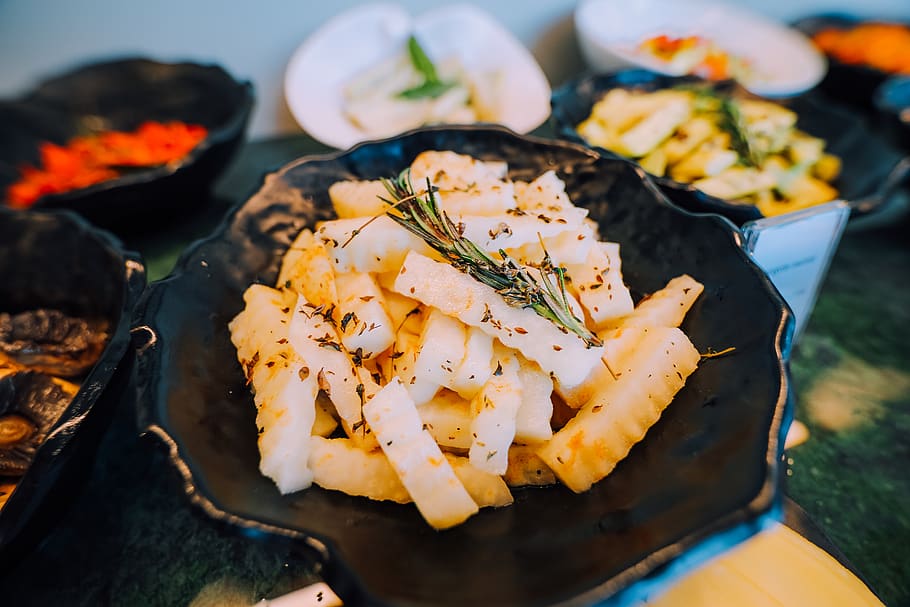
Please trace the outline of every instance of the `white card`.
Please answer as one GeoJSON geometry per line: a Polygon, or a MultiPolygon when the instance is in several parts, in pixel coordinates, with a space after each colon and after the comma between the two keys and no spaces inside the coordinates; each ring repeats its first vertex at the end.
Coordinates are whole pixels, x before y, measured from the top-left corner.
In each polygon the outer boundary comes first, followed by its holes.
{"type": "Polygon", "coordinates": [[[795,319],[794,341],[798,338],[804,328],[814,306],[818,292],[844,229],[850,213],[849,205],[842,201],[834,201],[797,212],[748,222],[742,228],[746,247],[760,267],[766,272],[793,312],[795,319]]]}

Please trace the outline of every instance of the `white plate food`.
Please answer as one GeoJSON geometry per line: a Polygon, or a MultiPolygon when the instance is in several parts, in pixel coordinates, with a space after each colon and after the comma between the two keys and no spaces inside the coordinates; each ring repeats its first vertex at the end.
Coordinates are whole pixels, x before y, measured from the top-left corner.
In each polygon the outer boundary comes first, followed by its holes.
{"type": "Polygon", "coordinates": [[[519,133],[527,133],[542,124],[549,115],[550,86],[545,75],[528,50],[484,11],[471,5],[450,5],[414,17],[397,4],[376,3],[361,6],[345,12],[328,21],[299,47],[289,63],[285,76],[285,96],[292,114],[300,126],[314,138],[341,150],[362,141],[389,136],[437,119],[414,119],[416,112],[405,109],[394,99],[396,87],[401,90],[414,85],[403,81],[397,84],[388,81],[396,78],[394,62],[407,59],[407,40],[412,34],[445,79],[452,64],[468,77],[472,102],[481,97],[484,108],[477,116],[454,113],[446,122],[492,122],[504,125],[519,133]],[[361,128],[350,118],[350,88],[366,90],[387,85],[391,89],[387,99],[369,105],[369,121],[379,128],[361,128]]]}
{"type": "Polygon", "coordinates": [[[758,95],[776,97],[796,95],[814,87],[825,76],[827,64],[823,56],[802,33],[732,4],[699,0],[583,0],[575,11],[575,23],[581,52],[587,64],[595,71],[608,72],[635,67],[675,76],[687,73],[690,66],[678,61],[663,61],[641,49],[641,43],[656,36],[664,35],[674,38],[697,36],[727,54],[730,58],[744,62],[747,67],[738,79],[745,88],[758,95]]]}

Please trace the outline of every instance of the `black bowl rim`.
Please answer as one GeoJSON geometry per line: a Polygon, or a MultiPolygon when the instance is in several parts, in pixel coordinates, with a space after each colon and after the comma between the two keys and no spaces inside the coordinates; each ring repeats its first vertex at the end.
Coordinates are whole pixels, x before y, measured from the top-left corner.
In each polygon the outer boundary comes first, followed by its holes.
{"type": "MultiPolygon", "coordinates": [[[[672,203],[644,170],[632,161],[573,142],[517,133],[502,125],[471,124],[425,126],[383,139],[360,142],[346,150],[301,156],[262,176],[253,196],[275,175],[283,174],[302,164],[340,159],[364,147],[384,144],[427,131],[488,131],[502,133],[533,143],[571,149],[595,159],[604,158],[631,166],[658,202],[680,214],[718,223],[723,226],[744,262],[755,270],[765,289],[780,311],[774,337],[775,352],[780,379],[780,387],[769,428],[766,456],[767,474],[760,489],[747,505],[653,553],[637,565],[579,596],[554,604],[560,607],[580,607],[604,600],[603,607],[620,607],[629,596],[628,591],[635,589],[647,591],[679,578],[689,570],[783,519],[781,467],[785,437],[793,417],[794,405],[788,361],[793,344],[793,314],[771,280],[757,265],[745,249],[742,233],[729,219],[721,215],[690,212],[672,203]]],[[[168,284],[181,278],[195,255],[209,243],[226,240],[228,231],[249,199],[244,199],[234,205],[210,234],[193,242],[183,251],[169,275],[151,283],[141,296],[134,313],[133,344],[137,352],[138,426],[143,434],[156,436],[167,451],[169,461],[178,473],[189,501],[212,519],[258,539],[300,541],[304,553],[315,560],[316,574],[324,574],[328,583],[350,576],[352,572],[336,570],[340,560],[330,541],[317,532],[295,529],[264,519],[253,519],[224,510],[196,484],[192,467],[183,456],[179,441],[156,417],[150,404],[144,402],[147,381],[158,373],[160,360],[153,354],[157,333],[147,322],[168,284]]]]}
{"type": "MultiPolygon", "coordinates": [[[[110,338],[98,360],[80,384],[78,392],[51,430],[47,438],[37,449],[33,463],[19,480],[7,503],[0,510],[0,528],[3,532],[0,542],[0,555],[4,552],[5,545],[12,543],[29,522],[29,516],[8,520],[14,510],[21,511],[34,498],[34,494],[24,494],[18,490],[22,483],[39,476],[75,437],[79,428],[106,390],[115,373],[129,352],[131,341],[130,333],[133,311],[146,287],[146,270],[144,261],[138,253],[125,249],[119,239],[109,232],[93,225],[75,212],[67,210],[45,210],[26,214],[0,207],[0,220],[5,215],[31,222],[48,222],[67,228],[94,240],[106,250],[122,261],[123,284],[118,319],[110,338]]],[[[39,503],[46,490],[45,486],[39,496],[39,503]]],[[[34,508],[28,507],[28,516],[34,508]]]]}
{"type": "MultiPolygon", "coordinates": [[[[175,174],[196,162],[212,148],[228,141],[243,129],[251,114],[255,102],[252,82],[245,80],[237,80],[221,65],[213,63],[201,63],[187,60],[174,62],[160,61],[140,56],[133,56],[106,61],[86,62],[68,70],[59,72],[43,79],[34,85],[31,90],[20,97],[19,102],[26,102],[36,89],[49,82],[65,77],[75,76],[83,71],[100,67],[124,64],[143,64],[165,66],[174,69],[198,69],[216,72],[242,92],[243,97],[226,120],[215,128],[209,129],[206,138],[178,161],[130,172],[121,176],[78,189],[56,194],[45,195],[33,203],[28,209],[51,209],[97,193],[147,183],[175,174]]],[[[50,107],[50,111],[62,112],[56,108],[50,107]]]]}

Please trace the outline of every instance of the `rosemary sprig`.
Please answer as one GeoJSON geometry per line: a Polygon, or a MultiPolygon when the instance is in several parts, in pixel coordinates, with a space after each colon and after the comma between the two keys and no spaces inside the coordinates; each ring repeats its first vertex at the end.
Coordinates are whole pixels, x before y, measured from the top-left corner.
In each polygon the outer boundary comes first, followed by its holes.
{"type": "Polygon", "coordinates": [[[400,92],[396,95],[401,98],[413,100],[427,97],[432,98],[437,98],[453,87],[455,83],[440,80],[434,64],[426,54],[413,34],[408,40],[408,53],[412,64],[415,69],[423,78],[423,83],[400,92]]]}
{"type": "Polygon", "coordinates": [[[433,187],[428,178],[425,197],[416,194],[411,183],[409,169],[405,169],[394,179],[384,179],[383,183],[391,198],[383,200],[392,207],[385,213],[403,227],[421,238],[455,267],[494,289],[510,306],[533,309],[540,316],[549,320],[562,330],[575,333],[590,347],[598,347],[603,343],[572,313],[566,293],[564,268],[554,265],[545,248],[543,260],[536,269],[540,278],[535,278],[530,269],[518,263],[503,250],[499,251],[502,260],[495,259],[463,235],[462,231],[437,204],[433,187]]]}
{"type": "Polygon", "coordinates": [[[749,137],[745,121],[736,102],[729,98],[722,98],[719,103],[720,120],[719,125],[721,129],[729,133],[731,138],[731,145],[743,164],[750,167],[757,168],[761,165],[760,155],[753,145],[749,137]]]}
{"type": "Polygon", "coordinates": [[[763,160],[760,152],[755,146],[750,138],[745,120],[736,101],[728,96],[719,93],[713,88],[708,86],[694,88],[696,95],[700,97],[705,108],[717,112],[719,128],[729,134],[732,147],[742,164],[748,167],[759,168],[763,160]]]}

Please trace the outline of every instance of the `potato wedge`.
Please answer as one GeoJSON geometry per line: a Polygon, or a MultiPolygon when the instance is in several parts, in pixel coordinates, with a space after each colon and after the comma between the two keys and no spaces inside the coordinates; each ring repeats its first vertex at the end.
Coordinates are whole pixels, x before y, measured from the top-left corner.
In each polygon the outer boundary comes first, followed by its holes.
{"type": "Polygon", "coordinates": [[[475,327],[468,326],[466,332],[465,353],[448,387],[456,392],[462,397],[469,400],[477,394],[489,378],[493,370],[492,362],[493,352],[493,337],[475,327]]]}
{"type": "Polygon", "coordinates": [[[416,407],[398,378],[394,378],[363,406],[364,416],[374,432],[383,451],[425,520],[436,529],[443,529],[459,524],[477,512],[478,507],[454,472],[451,466],[428,431],[424,430],[416,407]]]}
{"type": "Polygon", "coordinates": [[[257,412],[256,423],[259,430],[260,472],[273,480],[282,493],[289,493],[309,487],[314,477],[307,464],[310,446],[308,438],[311,434],[316,416],[315,403],[319,389],[316,374],[310,371],[308,364],[291,344],[288,339],[291,314],[287,295],[264,285],[253,285],[244,292],[245,307],[229,324],[232,342],[237,349],[239,361],[252,388],[257,412]]]}
{"type": "Polygon", "coordinates": [[[395,339],[395,330],[392,320],[389,316],[381,289],[372,276],[366,273],[352,272],[339,275],[335,282],[338,298],[337,326],[340,339],[346,349],[362,359],[371,359],[388,348],[395,339]]]}
{"type": "Polygon", "coordinates": [[[525,445],[514,445],[509,449],[508,466],[503,478],[509,487],[535,486],[551,485],[558,482],[556,476],[536,452],[537,446],[525,445]]]}
{"type": "Polygon", "coordinates": [[[529,361],[522,356],[518,356],[518,377],[521,387],[521,401],[515,417],[515,426],[514,441],[523,444],[544,442],[552,437],[552,430],[550,424],[553,411],[551,396],[553,389],[553,382],[548,375],[536,363],[529,361]]]}
{"type": "Polygon", "coordinates": [[[417,356],[414,365],[414,376],[418,382],[432,383],[438,386],[450,386],[454,383],[457,370],[465,356],[467,333],[465,325],[458,320],[444,314],[436,308],[430,308],[425,321],[420,337],[417,356]]]}
{"type": "Polygon", "coordinates": [[[501,296],[492,289],[446,263],[437,262],[412,251],[403,264],[394,286],[396,291],[420,301],[426,305],[435,306],[448,315],[458,318],[467,325],[477,327],[510,347],[516,348],[527,358],[536,362],[545,370],[552,373],[563,385],[572,386],[582,382],[599,361],[602,348],[588,346],[575,334],[562,332],[556,325],[529,309],[509,306],[501,296]]]}
{"type": "Polygon", "coordinates": [[[380,450],[369,452],[359,448],[352,440],[345,438],[330,439],[321,437],[311,437],[312,446],[309,457],[309,466],[313,471],[315,483],[323,488],[341,491],[350,495],[361,496],[376,500],[387,500],[399,503],[408,503],[412,500],[385,454],[380,450]]]}
{"type": "Polygon", "coordinates": [[[582,492],[611,472],[657,420],[698,364],[700,355],[682,331],[675,328],[652,328],[615,382],[609,384],[583,407],[551,440],[538,450],[538,454],[564,484],[576,492],[582,492]]]}
{"type": "Polygon", "coordinates": [[[589,250],[584,264],[567,265],[568,274],[571,278],[571,287],[585,310],[595,329],[602,327],[614,320],[628,315],[633,311],[634,307],[631,295],[622,278],[619,243],[600,242],[589,250]]]}
{"type": "Polygon", "coordinates": [[[508,486],[501,476],[480,470],[473,466],[468,459],[447,452],[445,455],[459,480],[460,480],[471,497],[479,507],[499,507],[512,504],[514,500],[508,486]]]}
{"type": "Polygon", "coordinates": [[[471,427],[472,441],[469,451],[470,462],[475,468],[494,474],[504,474],[508,464],[508,450],[515,437],[517,416],[523,400],[520,372],[520,365],[515,354],[497,342],[494,346],[494,362],[495,370],[480,392],[471,402],[471,409],[473,416],[471,427]]]}
{"type": "Polygon", "coordinates": [[[335,287],[334,269],[325,246],[310,230],[302,230],[284,255],[276,285],[277,289],[290,289],[297,293],[304,295],[308,302],[327,307],[337,304],[338,299],[335,287]]]}
{"type": "Polygon", "coordinates": [[[388,198],[388,193],[382,182],[377,180],[369,181],[342,181],[334,183],[329,187],[328,194],[339,219],[358,218],[368,219],[374,216],[383,214],[389,209],[389,205],[381,199],[388,198]]]}
{"type": "Polygon", "coordinates": [[[611,321],[598,330],[598,335],[604,338],[612,337],[612,330],[622,327],[637,326],[679,327],[681,323],[704,289],[704,285],[688,275],[684,274],[670,280],[665,287],[642,299],[629,315],[611,321]]]}
{"type": "Polygon", "coordinates": [[[316,237],[324,243],[336,273],[349,272],[365,272],[376,273],[397,271],[409,251],[420,251],[428,255],[433,255],[433,251],[421,239],[404,229],[387,216],[383,214],[370,223],[368,228],[364,230],[365,220],[361,218],[330,220],[321,223],[316,231],[316,237]]]}
{"type": "Polygon", "coordinates": [[[430,432],[436,442],[442,447],[467,451],[472,444],[471,426],[474,417],[471,410],[471,402],[448,390],[442,390],[426,403],[418,406],[418,412],[425,428],[430,432]]]}

